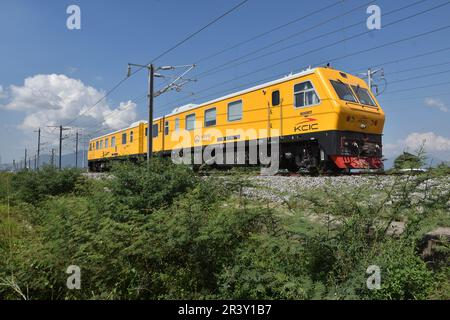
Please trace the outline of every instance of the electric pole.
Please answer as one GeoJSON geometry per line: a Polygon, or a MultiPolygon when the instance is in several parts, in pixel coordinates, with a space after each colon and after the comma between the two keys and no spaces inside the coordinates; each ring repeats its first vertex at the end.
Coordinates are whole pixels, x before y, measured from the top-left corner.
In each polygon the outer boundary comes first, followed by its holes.
{"type": "Polygon", "coordinates": [[[62,136],[63,128],[60,124],[59,128],[60,132],[59,137],[59,170],[61,170],[62,166],[62,136]]]}
{"type": "Polygon", "coordinates": [[[26,169],[27,163],[27,150],[25,147],[24,165],[24,169],[26,169]]]}
{"type": "Polygon", "coordinates": [[[16,163],[14,158],[13,160],[13,167],[14,173],[16,170],[16,163]]]}
{"type": "Polygon", "coordinates": [[[384,79],[384,69],[382,68],[378,68],[380,69],[372,70],[370,67],[367,72],[367,73],[364,74],[364,72],[362,75],[367,78],[367,81],[369,89],[372,93],[372,88],[375,87],[378,95],[378,86],[373,84],[373,80],[374,76],[375,75],[380,72],[381,72],[381,78],[384,79]]]}
{"type": "Polygon", "coordinates": [[[39,169],[40,153],[40,148],[41,142],[40,144],[41,136],[41,129],[39,128],[37,132],[38,132],[38,140],[37,155],[37,159],[36,168],[35,168],[36,170],[39,169]]]}
{"type": "MultiPolygon", "coordinates": [[[[63,138],[62,134],[64,130],[68,130],[71,128],[65,128],[61,125],[59,126],[46,126],[48,127],[55,128],[59,128],[59,166],[58,166],[60,171],[62,168],[62,144],[63,138]]],[[[53,153],[53,148],[52,150],[52,155],[53,153]]]]}
{"type": "Polygon", "coordinates": [[[153,154],[153,142],[152,144],[153,136],[153,121],[154,97],[156,97],[163,93],[173,89],[180,91],[182,86],[188,82],[192,81],[194,80],[182,78],[195,67],[195,65],[173,66],[164,66],[155,68],[153,64],[144,65],[128,63],[128,68],[127,77],[132,76],[131,69],[132,66],[141,68],[147,68],[148,72],[148,118],[147,141],[147,163],[149,164],[151,158],[153,154]],[[166,78],[162,75],[155,72],[162,70],[173,70],[177,68],[187,68],[187,70],[180,75],[175,77],[172,82],[162,89],[155,93],[154,90],[154,78],[157,77],[166,78]],[[181,84],[176,82],[181,81],[181,84]]]}
{"type": "Polygon", "coordinates": [[[34,170],[37,171],[37,156],[35,153],[34,160],[34,170]]]}
{"type": "Polygon", "coordinates": [[[79,134],[77,130],[76,135],[76,140],[75,155],[75,168],[78,168],[78,142],[79,134]]]}
{"type": "Polygon", "coordinates": [[[51,156],[51,167],[54,168],[54,157],[55,151],[52,147],[51,156]]]}
{"type": "Polygon", "coordinates": [[[85,166],[85,149],[86,139],[83,140],[84,136],[82,133],[82,167],[84,170],[85,166]]]}
{"type": "Polygon", "coordinates": [[[147,162],[149,165],[150,161],[151,156],[152,158],[153,148],[153,142],[152,144],[153,136],[153,109],[154,87],[154,65],[150,63],[150,67],[148,69],[148,107],[149,111],[148,122],[148,139],[147,162]]]}

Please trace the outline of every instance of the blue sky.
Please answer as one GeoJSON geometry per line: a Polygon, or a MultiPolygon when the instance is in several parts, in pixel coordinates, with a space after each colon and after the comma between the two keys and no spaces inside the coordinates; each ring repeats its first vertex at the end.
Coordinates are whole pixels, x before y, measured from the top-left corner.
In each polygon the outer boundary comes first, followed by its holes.
{"type": "MultiPolygon", "coordinates": [[[[317,49],[366,31],[368,1],[347,0],[333,6],[337,0],[307,1],[291,0],[269,1],[250,0],[246,4],[157,61],[157,65],[184,65],[198,62],[198,66],[190,75],[194,77],[217,66],[252,52],[259,52],[241,60],[242,64],[232,63],[222,70],[205,77],[201,77],[180,93],[172,92],[157,98],[155,102],[155,114],[161,115],[182,104],[190,102],[201,102],[263,80],[275,79],[280,75],[331,60],[334,67],[345,71],[362,72],[370,66],[380,65],[384,67],[387,89],[381,79],[376,81],[384,92],[378,97],[387,117],[384,140],[387,157],[391,158],[406,148],[412,149],[426,139],[430,156],[442,160],[450,160],[450,49],[412,59],[406,58],[450,47],[450,28],[407,41],[355,55],[352,53],[409,37],[449,25],[450,5],[446,5],[409,19],[391,25],[389,24],[449,2],[444,0],[372,1],[382,9],[382,28],[324,49],[317,49]],[[201,59],[326,6],[330,7],[316,14],[206,60],[201,59]],[[299,34],[266,49],[261,49],[294,33],[299,34]],[[353,24],[354,26],[327,36],[322,35],[353,24]],[[326,21],[353,9],[347,16],[326,21]],[[250,59],[269,52],[275,52],[264,57],[250,59]],[[320,23],[320,27],[300,32],[320,23]],[[296,55],[301,57],[281,63],[296,55]],[[348,54],[348,58],[332,60],[348,54]],[[415,87],[425,87],[407,91],[403,91],[415,87]]],[[[32,154],[36,149],[36,135],[33,131],[40,126],[67,123],[125,76],[128,62],[144,64],[241,1],[197,0],[188,1],[158,0],[110,1],[2,0],[0,4],[0,87],[0,146],[2,162],[23,158],[23,149],[27,146],[32,154]],[[81,30],[68,30],[66,26],[66,8],[74,3],[81,8],[81,30]]],[[[140,98],[146,93],[146,73],[140,72],[121,86],[87,116],[83,116],[70,124],[92,132],[105,127],[113,128],[146,117],[146,101],[140,98]],[[112,113],[113,117],[105,122],[104,116],[112,113]],[[120,113],[116,108],[129,108],[120,113]]],[[[58,136],[50,129],[45,129],[43,136],[44,152],[48,152],[58,136]]],[[[71,138],[66,141],[66,152],[74,152],[71,138]]],[[[164,84],[160,79],[156,86],[160,87],[164,84]]]]}

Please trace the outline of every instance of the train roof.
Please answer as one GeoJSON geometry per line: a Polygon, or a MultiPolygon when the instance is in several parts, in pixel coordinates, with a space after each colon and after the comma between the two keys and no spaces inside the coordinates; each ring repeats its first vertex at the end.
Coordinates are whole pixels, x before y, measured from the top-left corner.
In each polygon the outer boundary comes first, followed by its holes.
{"type": "Polygon", "coordinates": [[[292,74],[292,73],[281,78],[268,82],[264,83],[236,92],[211,100],[205,102],[200,104],[192,104],[192,103],[173,109],[171,113],[167,115],[170,116],[174,115],[201,107],[237,96],[257,90],[261,89],[265,87],[273,85],[294,79],[303,76],[311,74],[315,72],[317,68],[310,68],[305,70],[298,73],[292,74]]]}
{"type": "MultiPolygon", "coordinates": [[[[214,103],[237,96],[267,87],[273,85],[285,82],[296,78],[315,73],[318,68],[310,68],[297,73],[292,73],[281,78],[268,82],[264,83],[236,92],[211,100],[205,102],[200,104],[195,104],[191,103],[173,109],[171,113],[167,114],[167,116],[171,116],[208,105],[214,103]]],[[[135,122],[127,128],[120,129],[110,133],[99,136],[90,140],[90,141],[98,139],[114,134],[133,128],[137,126],[141,123],[147,124],[149,122],[144,120],[139,121],[135,122]]],[[[154,118],[154,120],[159,120],[163,117],[157,117],[159,118],[154,118]]]]}

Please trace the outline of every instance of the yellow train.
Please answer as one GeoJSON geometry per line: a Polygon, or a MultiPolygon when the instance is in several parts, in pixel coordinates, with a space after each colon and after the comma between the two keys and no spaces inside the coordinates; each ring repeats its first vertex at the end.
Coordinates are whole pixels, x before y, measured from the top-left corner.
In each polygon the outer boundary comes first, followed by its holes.
{"type": "MultiPolygon", "coordinates": [[[[294,74],[213,100],[200,104],[191,104],[176,108],[169,114],[154,120],[152,130],[153,152],[167,157],[182,149],[203,150],[211,146],[229,147],[243,142],[247,149],[253,141],[271,141],[275,139],[279,142],[279,160],[282,168],[293,170],[322,168],[335,171],[366,168],[379,169],[383,168],[382,155],[382,135],[385,119],[384,113],[365,82],[356,76],[328,67],[319,67],[294,74]]],[[[107,167],[110,160],[146,158],[148,126],[146,121],[140,121],[127,128],[98,137],[90,140],[88,156],[89,170],[99,171],[107,167]]]]}

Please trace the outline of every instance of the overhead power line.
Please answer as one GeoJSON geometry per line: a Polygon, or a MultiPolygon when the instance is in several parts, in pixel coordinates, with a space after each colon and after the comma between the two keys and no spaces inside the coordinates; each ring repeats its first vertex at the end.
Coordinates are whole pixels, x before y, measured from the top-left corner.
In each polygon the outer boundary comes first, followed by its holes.
{"type": "Polygon", "coordinates": [[[390,81],[389,84],[399,83],[402,82],[414,80],[427,77],[433,76],[437,75],[450,73],[450,70],[445,70],[443,71],[435,72],[422,75],[419,75],[411,77],[401,79],[393,81],[390,81]]]}
{"type": "MultiPolygon", "coordinates": [[[[288,36],[268,44],[239,57],[233,59],[193,76],[199,79],[227,70],[232,67],[240,66],[240,65],[255,61],[262,58],[279,53],[286,50],[327,36],[358,26],[365,23],[366,19],[351,24],[344,27],[320,34],[282,48],[277,49],[237,63],[232,62],[236,62],[270,48],[278,44],[298,36],[308,34],[308,32],[319,27],[327,24],[337,19],[345,16],[372,3],[372,1],[356,7],[344,13],[327,19],[307,28],[303,29],[288,36]]],[[[406,5],[383,14],[383,18],[395,13],[417,5],[426,1],[427,0],[420,0],[410,4],[406,5]]]]}
{"type": "MultiPolygon", "coordinates": [[[[239,3],[204,26],[177,43],[157,56],[148,63],[149,64],[159,59],[168,53],[174,50],[201,32],[217,22],[237,9],[242,6],[250,0],[244,0],[239,3]]],[[[83,115],[95,108],[98,104],[104,100],[127,80],[138,72],[144,68],[139,68],[127,77],[122,79],[115,85],[110,89],[97,101],[91,106],[76,116],[71,120],[67,122],[64,126],[66,126],[74,122],[78,119],[83,115]]]]}
{"type": "MultiPolygon", "coordinates": [[[[410,36],[400,39],[375,46],[365,49],[360,50],[334,58],[327,59],[315,65],[317,66],[323,65],[329,62],[334,62],[351,57],[376,50],[377,50],[394,45],[426,36],[449,29],[450,25],[440,27],[432,30],[410,36]]],[[[232,90],[238,89],[238,88],[258,83],[263,81],[267,81],[274,78],[273,76],[267,78],[261,79],[240,85],[227,90],[223,90],[218,94],[232,90]]],[[[202,90],[198,91],[196,95],[209,91],[214,88],[219,87],[230,82],[235,79],[231,79],[220,83],[202,90]]],[[[172,106],[176,103],[182,101],[178,99],[171,102],[164,105],[165,106],[172,106]]],[[[204,99],[219,93],[213,93],[215,94],[199,97],[195,100],[204,99]]],[[[242,78],[254,73],[252,72],[239,77],[242,78]]],[[[183,104],[188,102],[192,99],[189,99],[179,104],[183,104]]],[[[284,73],[274,77],[280,77],[286,74],[284,73]]],[[[308,66],[304,66],[304,68],[308,66]]]]}
{"type": "MultiPolygon", "coordinates": [[[[406,57],[401,57],[394,60],[390,60],[376,64],[377,65],[372,65],[371,68],[374,68],[388,65],[406,61],[426,56],[446,51],[450,50],[450,47],[447,47],[439,49],[430,51],[424,53],[406,57]]],[[[362,68],[352,69],[347,72],[349,73],[355,73],[360,71],[364,71],[368,68],[366,67],[360,67],[362,68]]]]}
{"type": "Polygon", "coordinates": [[[338,5],[342,4],[342,0],[334,2],[330,5],[323,7],[312,12],[310,12],[302,16],[288,22],[280,25],[269,30],[256,35],[245,40],[237,43],[229,47],[225,48],[207,56],[200,59],[195,63],[198,64],[205,61],[215,57],[226,52],[253,41],[288,26],[304,19],[312,16],[334,7],[338,5]]]}
{"type": "MultiPolygon", "coordinates": [[[[369,30],[357,34],[334,42],[330,44],[325,45],[321,47],[313,49],[298,55],[293,56],[273,64],[254,70],[243,75],[239,76],[239,78],[244,78],[252,75],[259,72],[264,71],[268,69],[291,61],[307,55],[336,45],[347,41],[355,39],[363,35],[368,34],[373,31],[369,30]]],[[[450,4],[450,2],[448,1],[439,5],[419,12],[384,25],[384,29],[407,20],[414,18],[418,16],[429,12],[450,4]]],[[[209,91],[212,89],[219,87],[231,82],[235,81],[235,78],[229,79],[199,91],[197,94],[209,91]]],[[[343,58],[341,57],[333,59],[329,59],[321,64],[338,60],[343,58]]],[[[373,49],[367,49],[366,50],[362,50],[359,52],[366,52],[373,49]]],[[[402,41],[406,41],[409,39],[404,39],[402,41]]],[[[303,67],[306,68],[307,66],[303,67]]]]}
{"type": "Polygon", "coordinates": [[[410,91],[423,89],[440,86],[450,84],[450,81],[446,82],[440,82],[428,85],[425,85],[413,87],[402,89],[391,91],[384,93],[384,95],[387,95],[395,93],[404,92],[410,91]]]}
{"type": "Polygon", "coordinates": [[[242,6],[250,0],[244,0],[239,3],[235,6],[221,15],[210,22],[203,27],[188,36],[184,39],[180,41],[176,44],[159,55],[152,60],[149,64],[156,61],[168,53],[172,51],[198,34],[209,27],[214,24],[218,21],[242,6]]]}

